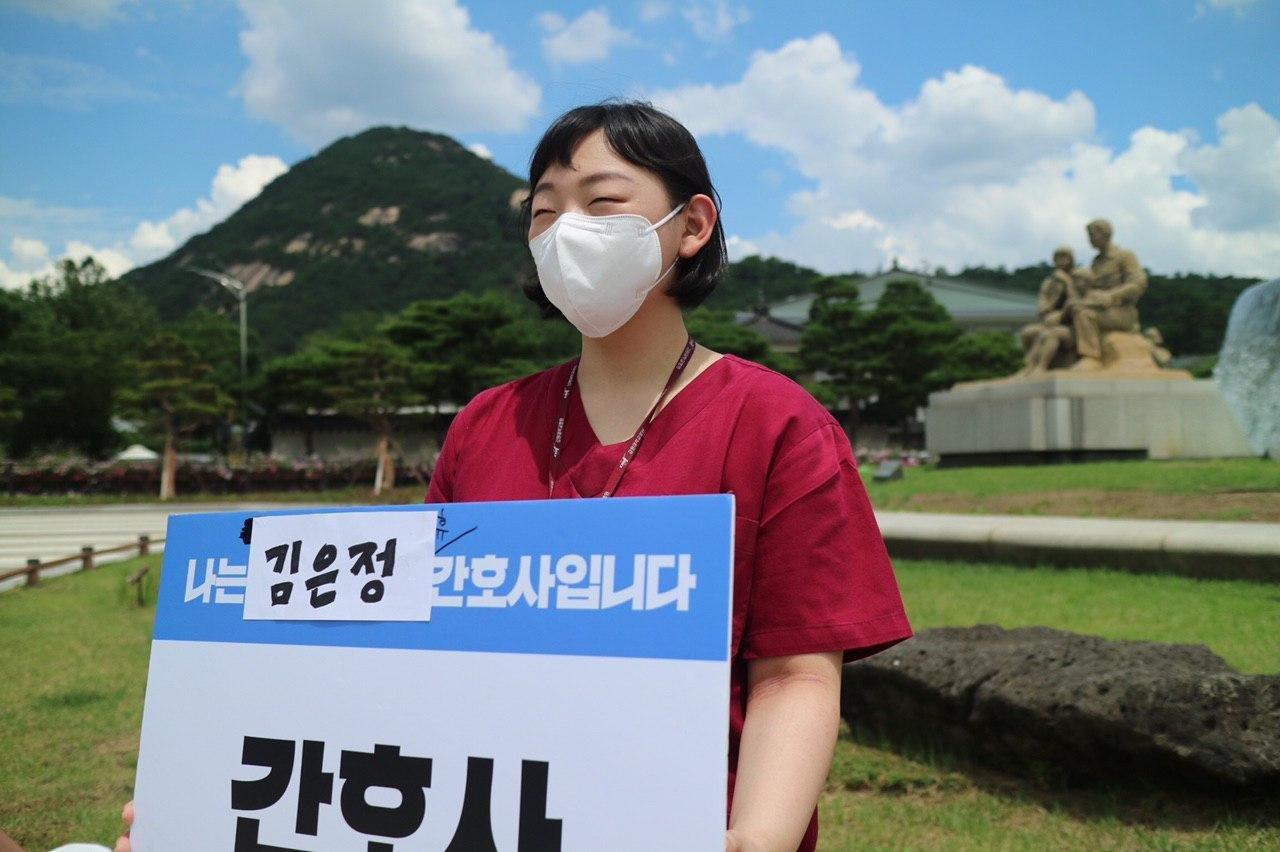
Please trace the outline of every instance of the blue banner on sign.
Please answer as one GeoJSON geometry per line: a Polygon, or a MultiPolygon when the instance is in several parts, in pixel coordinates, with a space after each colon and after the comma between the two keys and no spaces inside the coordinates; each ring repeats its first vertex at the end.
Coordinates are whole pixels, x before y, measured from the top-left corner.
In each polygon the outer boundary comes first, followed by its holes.
{"type": "MultiPolygon", "coordinates": [[[[155,630],[156,640],[170,640],[727,661],[733,561],[733,495],[696,496],[561,500],[229,512],[171,516],[169,523],[155,630]],[[270,515],[379,511],[438,511],[436,557],[453,557],[428,621],[298,621],[244,620],[243,610],[249,547],[241,536],[249,519],[270,515]]],[[[429,570],[429,566],[399,565],[396,571],[429,570]]]]}

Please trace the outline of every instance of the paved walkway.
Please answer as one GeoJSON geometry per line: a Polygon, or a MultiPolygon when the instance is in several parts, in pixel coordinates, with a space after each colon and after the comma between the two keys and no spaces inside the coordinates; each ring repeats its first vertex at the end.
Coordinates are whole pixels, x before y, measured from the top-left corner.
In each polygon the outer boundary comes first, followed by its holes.
{"type": "Polygon", "coordinates": [[[1044,516],[974,515],[884,512],[876,514],[891,553],[896,556],[957,558],[1024,563],[1097,566],[1215,578],[1234,578],[1280,582],[1280,524],[1270,523],[1091,518],[1044,516]]]}
{"type": "MultiPolygon", "coordinates": [[[[50,560],[79,553],[82,547],[106,548],[137,541],[139,535],[146,534],[155,539],[165,535],[169,514],[226,511],[244,508],[271,508],[304,507],[310,504],[244,503],[174,503],[168,504],[111,505],[68,508],[38,508],[0,509],[0,573],[25,565],[28,558],[50,560]]],[[[53,577],[79,570],[80,562],[41,571],[41,578],[53,577]]],[[[99,563],[131,558],[134,554],[127,552],[96,557],[99,563]]],[[[0,592],[24,584],[25,578],[20,577],[0,582],[0,592]]],[[[154,550],[162,550],[164,545],[157,545],[154,550]]]]}
{"type": "MultiPolygon", "coordinates": [[[[938,557],[1013,562],[1103,566],[1210,577],[1233,577],[1280,582],[1280,524],[1054,517],[881,512],[876,515],[891,552],[895,557],[938,557]]],[[[104,548],[135,541],[140,533],[162,538],[169,514],[234,510],[245,508],[305,508],[309,503],[177,503],[61,508],[0,509],[0,572],[25,565],[27,558],[52,559],[78,553],[83,545],[104,548]]],[[[43,578],[77,570],[79,562],[41,573],[43,578]]],[[[0,584],[0,592],[25,582],[18,578],[0,584]]],[[[99,558],[103,561],[130,557],[126,553],[99,558]]]]}

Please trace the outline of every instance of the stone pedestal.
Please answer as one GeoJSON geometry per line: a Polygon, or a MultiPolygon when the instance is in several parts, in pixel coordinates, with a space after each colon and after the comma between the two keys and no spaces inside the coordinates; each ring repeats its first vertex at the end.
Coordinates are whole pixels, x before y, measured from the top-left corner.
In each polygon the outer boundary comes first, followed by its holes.
{"type": "Polygon", "coordinates": [[[952,390],[931,394],[926,416],[926,447],[944,465],[1056,462],[1117,458],[1150,458],[1155,459],[1241,457],[1257,455],[1213,380],[1195,380],[1183,371],[1156,371],[1127,375],[1107,371],[1091,372],[1062,370],[1031,378],[1016,378],[957,384],[952,390]]]}

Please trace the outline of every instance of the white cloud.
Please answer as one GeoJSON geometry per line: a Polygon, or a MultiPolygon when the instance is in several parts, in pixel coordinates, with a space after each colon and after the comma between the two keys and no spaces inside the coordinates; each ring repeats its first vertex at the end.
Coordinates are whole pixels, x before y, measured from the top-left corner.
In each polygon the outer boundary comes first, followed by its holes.
{"type": "Polygon", "coordinates": [[[652,23],[666,18],[672,10],[672,4],[663,0],[644,0],[639,4],[638,15],[641,21],[647,23],[652,23]]]}
{"type": "Polygon", "coordinates": [[[0,6],[8,6],[63,23],[70,23],[89,29],[95,28],[120,17],[120,7],[133,4],[137,0],[0,0],[0,6]]]}
{"type": "Polygon", "coordinates": [[[80,262],[91,256],[106,269],[109,276],[117,277],[135,266],[135,261],[123,251],[117,248],[107,248],[95,247],[86,243],[77,241],[71,241],[66,244],[63,256],[80,262]]]}
{"type": "Polygon", "coordinates": [[[1220,144],[1189,149],[1182,160],[1188,175],[1205,196],[1206,204],[1196,212],[1197,223],[1233,230],[1280,225],[1280,123],[1256,104],[1226,111],[1217,121],[1220,144]]]}
{"type": "Polygon", "coordinates": [[[705,41],[720,41],[726,39],[736,27],[749,21],[751,17],[749,10],[744,7],[736,5],[727,0],[694,0],[686,4],[682,10],[683,16],[693,29],[696,36],[705,41]]]}
{"type": "Polygon", "coordinates": [[[862,210],[853,210],[823,219],[823,223],[836,230],[854,231],[856,230],[885,231],[885,225],[874,217],[862,210]]]}
{"type": "Polygon", "coordinates": [[[544,12],[537,17],[537,23],[545,34],[541,41],[544,55],[548,61],[557,64],[578,64],[605,60],[615,45],[631,43],[634,39],[628,31],[616,27],[611,23],[607,9],[602,7],[589,10],[570,22],[561,15],[551,12],[544,12]]]}
{"type": "MultiPolygon", "coordinates": [[[[136,265],[156,259],[172,251],[188,238],[215,225],[257,195],[269,183],[288,169],[281,159],[273,156],[248,155],[234,165],[221,164],[213,178],[208,196],[200,198],[191,206],[179,210],[162,220],[140,222],[129,239],[105,246],[95,246],[83,240],[69,240],[56,259],[51,257],[48,248],[41,240],[16,235],[10,244],[11,263],[0,258],[0,288],[20,288],[33,278],[46,276],[54,271],[55,261],[65,257],[80,260],[91,255],[113,276],[121,275],[136,265]]],[[[25,205],[1,198],[0,219],[33,225],[38,223],[39,216],[22,217],[8,213],[36,209],[28,201],[25,205]]]]}
{"type": "Polygon", "coordinates": [[[234,166],[224,164],[219,167],[212,182],[209,196],[198,199],[192,207],[180,209],[162,221],[144,221],[138,224],[129,242],[129,254],[139,263],[155,259],[171,251],[191,236],[207,229],[225,218],[258,194],[269,183],[288,169],[283,161],[273,156],[250,155],[243,158],[234,166]]]}
{"type": "Polygon", "coordinates": [[[248,109],[254,115],[275,122],[308,144],[321,145],[337,136],[380,123],[407,124],[447,133],[520,130],[538,109],[541,92],[535,80],[511,67],[507,53],[490,34],[473,28],[467,11],[454,0],[366,0],[357,6],[325,3],[308,4],[302,21],[297,4],[280,0],[239,0],[249,25],[240,35],[241,48],[250,61],[239,88],[248,109]]]}
{"type": "Polygon", "coordinates": [[[761,254],[760,248],[754,242],[744,239],[736,234],[729,236],[726,240],[726,246],[728,254],[730,260],[735,262],[749,256],[761,254]]]}
{"type": "Polygon", "coordinates": [[[467,146],[468,150],[480,157],[487,160],[493,160],[493,153],[487,146],[482,143],[477,142],[467,146]]]}
{"type": "Polygon", "coordinates": [[[44,265],[49,259],[48,247],[40,240],[27,238],[20,236],[15,236],[11,243],[11,252],[15,260],[20,267],[32,267],[44,265]]]}
{"type": "Polygon", "coordinates": [[[925,82],[913,98],[897,106],[886,104],[860,81],[860,65],[830,35],[821,34],[755,54],[740,81],[720,86],[689,86],[650,95],[698,134],[740,134],[760,146],[782,152],[812,186],[789,197],[788,208],[800,221],[793,229],[750,237],[761,251],[832,272],[883,267],[895,256],[905,265],[959,267],[977,263],[1019,265],[1042,260],[1063,241],[1077,245],[1079,258],[1091,256],[1083,232],[1084,222],[1103,215],[1115,223],[1118,242],[1135,250],[1144,264],[1160,270],[1212,271],[1272,277],[1280,272],[1280,123],[1254,103],[1221,115],[1217,144],[1202,144],[1189,133],[1141,127],[1120,150],[1097,144],[1094,105],[1079,91],[1061,98],[1014,87],[989,70],[969,65],[925,82]],[[1175,189],[1174,178],[1188,178],[1196,189],[1175,189]]]}

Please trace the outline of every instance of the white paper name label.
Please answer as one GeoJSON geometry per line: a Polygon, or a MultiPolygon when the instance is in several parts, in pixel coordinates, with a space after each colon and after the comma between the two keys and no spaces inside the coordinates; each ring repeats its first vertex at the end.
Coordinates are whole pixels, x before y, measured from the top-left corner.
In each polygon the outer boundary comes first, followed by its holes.
{"type": "Polygon", "coordinates": [[[343,512],[262,516],[253,520],[244,605],[244,619],[378,621],[426,621],[430,619],[432,586],[430,569],[435,552],[437,511],[343,512]]]}

